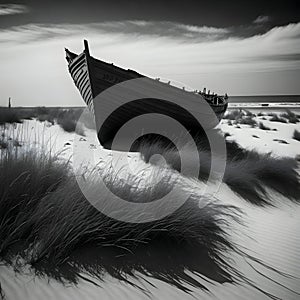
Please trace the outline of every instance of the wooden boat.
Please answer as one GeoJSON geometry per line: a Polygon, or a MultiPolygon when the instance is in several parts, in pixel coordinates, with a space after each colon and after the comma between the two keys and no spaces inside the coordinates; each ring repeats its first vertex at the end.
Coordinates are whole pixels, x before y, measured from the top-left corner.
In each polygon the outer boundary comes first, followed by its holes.
{"type": "Polygon", "coordinates": [[[112,141],[119,129],[128,121],[137,116],[145,114],[154,113],[166,115],[180,122],[191,135],[198,135],[203,132],[203,128],[191,113],[179,105],[170,102],[154,98],[140,99],[122,105],[117,109],[103,122],[94,110],[94,100],[102,92],[119,83],[133,79],[144,78],[151,80],[157,84],[166,87],[169,92],[181,96],[183,101],[191,101],[184,98],[193,94],[193,100],[190,102],[195,102],[198,112],[205,111],[204,107],[208,103],[217,118],[213,117],[208,119],[205,130],[215,127],[223,116],[228,106],[228,99],[227,95],[223,96],[202,92],[195,91],[191,92],[174,86],[169,83],[163,83],[145,76],[135,71],[121,68],[109,63],[96,59],[90,55],[88,43],[85,39],[83,53],[78,55],[66,49],[66,57],[70,74],[83,99],[91,111],[95,113],[95,120],[98,132],[98,138],[102,146],[107,149],[112,149],[112,141]],[[97,123],[102,123],[99,129],[97,123]]]}

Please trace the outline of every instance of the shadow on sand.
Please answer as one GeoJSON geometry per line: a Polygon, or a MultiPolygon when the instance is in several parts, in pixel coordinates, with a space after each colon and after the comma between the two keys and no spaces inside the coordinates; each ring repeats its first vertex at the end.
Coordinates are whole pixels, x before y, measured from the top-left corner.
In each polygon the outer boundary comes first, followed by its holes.
{"type": "MultiPolygon", "coordinates": [[[[105,274],[110,274],[114,278],[147,292],[141,283],[142,279],[152,285],[151,278],[167,283],[187,293],[191,293],[193,287],[209,292],[209,283],[219,283],[246,284],[273,299],[279,299],[253,284],[244,274],[237,270],[234,261],[230,260],[232,254],[239,255],[259,264],[266,268],[271,268],[249,255],[232,242],[230,236],[233,223],[242,224],[241,212],[238,208],[223,204],[215,199],[206,199],[204,206],[199,207],[200,195],[193,191],[186,202],[173,213],[156,222],[142,223],[126,223],[107,217],[94,208],[85,198],[78,186],[74,175],[69,172],[67,165],[54,158],[36,153],[25,153],[16,156],[2,155],[0,162],[0,217],[1,221],[0,232],[0,258],[5,264],[13,266],[18,273],[28,264],[36,275],[55,279],[63,283],[78,283],[81,278],[100,286],[105,274]]],[[[280,168],[272,157],[267,164],[261,164],[266,158],[251,152],[243,151],[229,150],[228,155],[230,166],[241,161],[250,167],[253,159],[258,161],[252,173],[245,167],[244,173],[249,172],[249,176],[239,176],[241,184],[252,178],[258,178],[258,186],[268,183],[283,194],[285,180],[289,180],[289,187],[295,187],[290,198],[297,198],[300,189],[296,185],[295,164],[280,160],[280,168]],[[288,179],[282,178],[285,173],[288,179]]],[[[129,202],[151,202],[154,189],[128,189],[128,181],[112,180],[111,185],[115,192],[123,195],[129,202]]],[[[144,158],[160,149],[171,166],[177,170],[178,160],[172,149],[161,148],[158,143],[142,152],[144,158]]],[[[246,200],[259,205],[270,204],[264,197],[252,202],[247,193],[258,193],[254,186],[249,186],[250,191],[246,193],[246,200]]],[[[161,181],[159,187],[161,193],[168,190],[173,183],[168,178],[161,181]]],[[[241,185],[226,182],[234,190],[242,196],[241,185]]],[[[100,201],[111,203],[109,196],[104,193],[98,193],[100,201]]],[[[204,165],[199,178],[206,176],[210,166],[204,165]]],[[[231,171],[224,179],[234,177],[232,169],[226,169],[231,171]]],[[[241,166],[237,165],[236,170],[241,171],[241,166]]],[[[239,146],[232,144],[233,150],[239,146]]],[[[139,177],[134,181],[139,184],[139,177]]],[[[0,295],[4,296],[2,289],[0,295]]]]}
{"type": "MultiPolygon", "coordinates": [[[[298,169],[299,168],[297,160],[289,157],[275,157],[270,153],[262,154],[252,150],[248,150],[241,147],[234,141],[227,141],[220,132],[216,130],[211,130],[215,139],[225,140],[226,149],[226,167],[223,180],[235,193],[239,195],[245,200],[255,205],[261,206],[274,205],[268,192],[268,188],[273,190],[294,202],[298,203],[300,199],[300,189],[298,169]]],[[[157,162],[150,158],[155,154],[159,154],[163,156],[169,167],[181,173],[183,176],[190,177],[189,169],[192,170],[195,163],[192,159],[189,161],[190,167],[186,167],[184,173],[181,170],[181,162],[180,153],[173,143],[166,139],[157,136],[156,139],[147,139],[140,143],[139,150],[141,154],[141,158],[147,163],[155,164],[157,162]]],[[[211,170],[211,154],[209,142],[205,135],[200,137],[195,137],[196,145],[198,149],[200,168],[198,179],[205,182],[208,178],[211,170]]],[[[186,155],[191,150],[188,144],[179,151],[186,151],[186,155]]]]}

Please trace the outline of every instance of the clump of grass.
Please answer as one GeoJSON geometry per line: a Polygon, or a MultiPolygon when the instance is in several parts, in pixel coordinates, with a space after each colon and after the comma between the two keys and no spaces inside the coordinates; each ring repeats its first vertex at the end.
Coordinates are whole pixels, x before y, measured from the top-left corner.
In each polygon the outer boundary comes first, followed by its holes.
{"type": "Polygon", "coordinates": [[[298,117],[294,116],[295,117],[289,117],[288,121],[289,119],[289,123],[291,123],[295,124],[299,122],[299,121],[298,117]]]}
{"type": "Polygon", "coordinates": [[[0,108],[0,125],[2,125],[6,123],[21,123],[22,121],[19,114],[18,114],[17,110],[13,108],[1,107],[0,108]]]}
{"type": "Polygon", "coordinates": [[[67,132],[75,132],[77,126],[77,133],[84,136],[84,131],[83,126],[78,126],[77,125],[78,120],[80,116],[81,112],[79,113],[74,110],[64,110],[59,113],[57,117],[57,124],[59,124],[63,130],[64,130],[67,132]]]}
{"type": "Polygon", "coordinates": [[[240,124],[244,124],[249,125],[253,127],[254,127],[258,124],[257,123],[253,118],[252,116],[248,116],[243,118],[239,121],[240,124]]]}
{"type": "Polygon", "coordinates": [[[58,158],[34,152],[16,152],[8,148],[6,152],[1,155],[0,168],[0,218],[1,222],[0,231],[0,257],[3,257],[8,251],[10,247],[18,242],[18,238],[26,239],[28,233],[24,227],[32,211],[37,205],[41,198],[56,188],[67,176],[67,169],[65,164],[56,162],[58,158]]]}
{"type": "Polygon", "coordinates": [[[246,124],[251,126],[254,127],[256,126],[257,122],[253,119],[256,115],[251,112],[247,110],[244,110],[246,111],[239,109],[241,110],[233,110],[228,112],[224,117],[224,119],[228,119],[228,125],[232,124],[232,120],[234,124],[246,124]]]}
{"type": "MultiPolygon", "coordinates": [[[[75,131],[79,134],[84,136],[84,129],[82,124],[77,125],[78,120],[83,110],[79,108],[75,109],[47,108],[49,107],[40,107],[36,109],[37,117],[37,119],[42,122],[47,121],[54,125],[55,121],[59,124],[61,128],[67,132],[75,132],[75,131]]],[[[84,120],[88,123],[85,118],[84,120]]]]}
{"type": "Polygon", "coordinates": [[[245,116],[245,113],[241,110],[231,110],[233,111],[229,111],[225,114],[224,119],[233,120],[241,119],[241,118],[245,116]]]}
{"type": "Polygon", "coordinates": [[[43,122],[47,121],[53,125],[54,125],[54,118],[49,115],[44,114],[42,115],[38,115],[37,120],[41,122],[43,122]]]}
{"type": "Polygon", "coordinates": [[[265,126],[263,122],[259,122],[258,127],[260,128],[258,129],[266,130],[270,130],[272,129],[267,126],[265,126]]]}
{"type": "MultiPolygon", "coordinates": [[[[235,247],[231,243],[226,230],[230,220],[237,221],[238,210],[233,207],[224,205],[213,199],[202,199],[194,192],[189,192],[189,199],[179,208],[162,219],[146,223],[127,223],[104,215],[87,201],[79,188],[74,175],[69,170],[69,165],[46,153],[33,151],[27,152],[15,152],[7,151],[0,159],[0,259],[19,268],[14,263],[16,256],[22,257],[25,263],[29,263],[38,275],[45,274],[59,280],[77,283],[84,273],[101,280],[105,271],[118,279],[136,286],[128,277],[140,274],[162,280],[187,292],[189,291],[185,284],[200,288],[207,289],[203,284],[186,274],[187,270],[195,274],[201,274],[218,282],[232,282],[237,271],[222,257],[226,251],[234,251],[235,247]],[[204,200],[208,204],[200,209],[199,200],[204,200]],[[79,255],[86,250],[88,255],[79,255]],[[173,259],[180,263],[175,265],[173,259]]],[[[120,180],[114,173],[105,174],[100,172],[107,172],[107,167],[84,176],[95,190],[98,200],[107,208],[112,202],[110,194],[100,189],[96,175],[103,174],[108,187],[117,195],[128,201],[143,203],[150,202],[168,192],[178,180],[178,176],[167,170],[156,170],[162,177],[157,187],[140,187],[140,176],[120,180]]],[[[124,214],[127,210],[123,209],[119,213],[124,214]]],[[[126,212],[134,215],[135,211],[126,212]]],[[[158,207],[159,210],[167,207],[158,207]]]]}
{"type": "MultiPolygon", "coordinates": [[[[255,151],[250,151],[243,149],[234,141],[225,141],[227,148],[227,162],[223,180],[232,190],[246,200],[253,204],[262,206],[267,205],[272,205],[272,200],[269,195],[266,188],[271,188],[293,201],[300,201],[300,192],[299,177],[297,171],[297,163],[295,159],[289,158],[277,158],[270,155],[272,154],[260,154],[255,151]]],[[[211,158],[208,151],[199,148],[199,155],[201,163],[199,176],[197,177],[201,180],[207,179],[210,171],[211,158]]],[[[161,153],[170,167],[180,172],[181,166],[179,153],[171,149],[164,151],[160,148],[161,153]]],[[[142,158],[147,162],[151,162],[150,158],[157,150],[153,147],[141,147],[142,158]]],[[[182,174],[189,177],[188,167],[182,174]]],[[[191,159],[190,163],[192,167],[196,163],[191,159]]]]}
{"type": "Polygon", "coordinates": [[[280,114],[280,117],[285,118],[287,119],[289,123],[294,123],[294,124],[299,122],[299,120],[296,114],[291,111],[292,110],[287,109],[285,113],[280,114]]]}
{"type": "MultiPolygon", "coordinates": [[[[43,261],[52,260],[59,264],[72,254],[74,250],[92,246],[98,247],[100,253],[107,249],[123,249],[123,255],[129,255],[137,250],[146,249],[151,252],[151,245],[164,241],[167,247],[171,244],[176,245],[178,241],[184,249],[188,243],[192,243],[199,249],[199,238],[203,239],[200,248],[204,246],[204,239],[207,244],[205,249],[213,253],[216,249],[213,235],[207,231],[207,237],[203,236],[206,226],[211,225],[211,230],[217,233],[217,229],[213,221],[218,213],[212,203],[208,204],[208,208],[201,211],[196,207],[197,201],[194,197],[174,213],[156,222],[144,223],[128,223],[109,218],[99,212],[87,202],[78,188],[74,190],[74,183],[71,179],[66,185],[60,187],[55,192],[44,199],[32,216],[33,230],[34,236],[40,236],[38,246],[33,253],[31,264],[35,265],[43,261]],[[201,214],[202,226],[198,222],[201,214]]],[[[153,195],[144,190],[140,194],[124,183],[114,181],[113,188],[117,195],[121,193],[123,198],[135,202],[150,202],[153,195]]],[[[110,205],[110,196],[105,193],[98,197],[100,201],[104,201],[106,205],[110,205]]],[[[165,181],[159,188],[168,188],[165,181]]],[[[127,214],[125,209],[121,214],[127,214]]],[[[223,244],[219,237],[219,242],[223,244]]]]}
{"type": "Polygon", "coordinates": [[[300,131],[299,131],[295,129],[293,133],[293,139],[298,140],[296,141],[300,141],[300,131]]]}
{"type": "Polygon", "coordinates": [[[34,108],[30,108],[14,107],[10,108],[6,107],[0,107],[0,124],[11,123],[22,123],[23,120],[36,118],[40,115],[37,112],[41,110],[34,108]]]}
{"type": "Polygon", "coordinates": [[[248,117],[253,117],[251,118],[256,117],[256,116],[257,115],[248,110],[243,110],[245,111],[245,115],[248,117]]]}
{"type": "MultiPolygon", "coordinates": [[[[257,287],[234,267],[225,257],[227,253],[233,252],[257,263],[257,260],[239,249],[230,240],[229,231],[231,222],[240,222],[238,208],[222,204],[214,199],[200,196],[195,189],[189,188],[187,181],[173,171],[157,168],[152,178],[160,179],[157,190],[155,186],[140,185],[140,175],[132,176],[122,180],[105,166],[90,173],[79,174],[83,181],[88,183],[88,190],[92,189],[96,197],[93,204],[101,203],[102,207],[108,208],[112,203],[111,194],[102,189],[97,176],[102,175],[109,189],[127,201],[137,203],[149,203],[173,189],[175,183],[179,185],[183,197],[189,198],[184,204],[162,219],[145,223],[124,222],[106,215],[99,211],[85,198],[76,181],[75,175],[70,172],[68,163],[60,161],[48,153],[40,152],[8,152],[0,160],[0,259],[13,266],[17,271],[21,271],[20,258],[40,276],[46,275],[62,282],[71,282],[76,284],[81,279],[97,284],[92,279],[103,280],[104,274],[108,273],[113,277],[141,289],[136,279],[148,277],[163,281],[187,293],[192,293],[191,287],[209,291],[209,287],[205,285],[205,281],[198,281],[195,276],[207,278],[211,281],[222,283],[246,283],[267,295],[268,293],[257,287]],[[202,200],[206,205],[199,206],[202,200]],[[18,257],[18,264],[14,263],[18,257]]],[[[134,210],[125,209],[115,210],[116,215],[126,213],[129,218],[137,215],[134,210]]],[[[158,210],[171,208],[158,205],[158,210]]],[[[238,174],[237,169],[242,166],[236,166],[234,174],[238,174]]]]}
{"type": "Polygon", "coordinates": [[[67,132],[74,132],[76,128],[76,123],[73,119],[69,119],[65,118],[64,119],[60,119],[58,122],[58,123],[61,127],[61,128],[67,132]]]}
{"type": "MultiPolygon", "coordinates": [[[[22,123],[22,120],[36,118],[38,121],[43,122],[47,121],[53,125],[55,124],[55,120],[61,127],[61,128],[68,132],[74,132],[79,118],[83,110],[84,109],[79,108],[73,109],[67,109],[46,107],[24,108],[14,108],[0,107],[0,125],[7,123],[22,123]]],[[[90,118],[83,118],[85,125],[89,128],[94,128],[94,121],[90,118]]],[[[78,134],[84,135],[84,129],[82,124],[77,127],[78,134]]]]}
{"type": "Polygon", "coordinates": [[[263,155],[253,152],[249,152],[246,158],[232,161],[226,165],[226,169],[224,179],[225,183],[228,184],[231,189],[248,201],[256,205],[263,205],[272,204],[272,200],[268,195],[266,188],[267,187],[275,190],[293,201],[298,201],[300,197],[299,177],[297,171],[297,164],[294,159],[286,158],[275,158],[268,154],[263,155]]]}
{"type": "Polygon", "coordinates": [[[283,118],[278,116],[277,114],[273,114],[271,118],[270,119],[271,122],[274,122],[287,123],[287,120],[283,118]]]}

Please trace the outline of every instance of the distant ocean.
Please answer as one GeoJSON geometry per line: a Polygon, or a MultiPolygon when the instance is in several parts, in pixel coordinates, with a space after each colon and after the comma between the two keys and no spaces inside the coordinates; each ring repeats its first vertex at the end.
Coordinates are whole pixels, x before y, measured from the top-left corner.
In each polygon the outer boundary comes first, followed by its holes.
{"type": "Polygon", "coordinates": [[[268,95],[266,96],[230,96],[229,98],[229,102],[232,103],[300,103],[300,95],[268,95]]]}

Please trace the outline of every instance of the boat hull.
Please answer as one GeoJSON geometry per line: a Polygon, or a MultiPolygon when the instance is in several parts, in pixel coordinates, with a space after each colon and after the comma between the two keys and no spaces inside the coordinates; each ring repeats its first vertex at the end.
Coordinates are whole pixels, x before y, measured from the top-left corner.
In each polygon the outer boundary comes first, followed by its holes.
{"type": "MultiPolygon", "coordinates": [[[[95,115],[95,120],[98,132],[98,138],[102,146],[107,149],[112,149],[112,142],[115,136],[122,126],[132,119],[141,115],[152,114],[160,114],[165,115],[181,123],[185,131],[190,133],[193,136],[203,134],[204,130],[215,127],[223,116],[227,108],[227,102],[222,105],[209,105],[216,117],[206,120],[207,123],[204,129],[195,116],[182,106],[165,100],[150,97],[131,101],[123,105],[117,105],[117,107],[104,121],[102,118],[101,110],[95,110],[95,99],[99,99],[98,95],[116,85],[131,79],[146,78],[155,82],[155,80],[150,79],[132,70],[126,70],[96,59],[90,56],[87,50],[76,57],[69,65],[69,71],[74,82],[86,104],[95,115]]],[[[170,94],[180,92],[182,95],[182,101],[188,101],[191,94],[172,86],[162,83],[157,83],[168,87],[165,87],[170,94]]],[[[198,101],[197,110],[202,110],[205,101],[202,96],[196,95],[196,101],[198,101]]],[[[116,104],[112,98],[111,102],[108,101],[103,109],[111,110],[110,105],[116,107],[116,104]]],[[[143,124],[140,128],[136,128],[136,136],[143,135],[143,124]]],[[[123,149],[121,145],[118,150],[128,151],[128,149],[123,149]]],[[[175,132],[173,133],[178,136],[183,133],[175,132]]],[[[102,103],[97,103],[98,107],[102,103]]]]}

